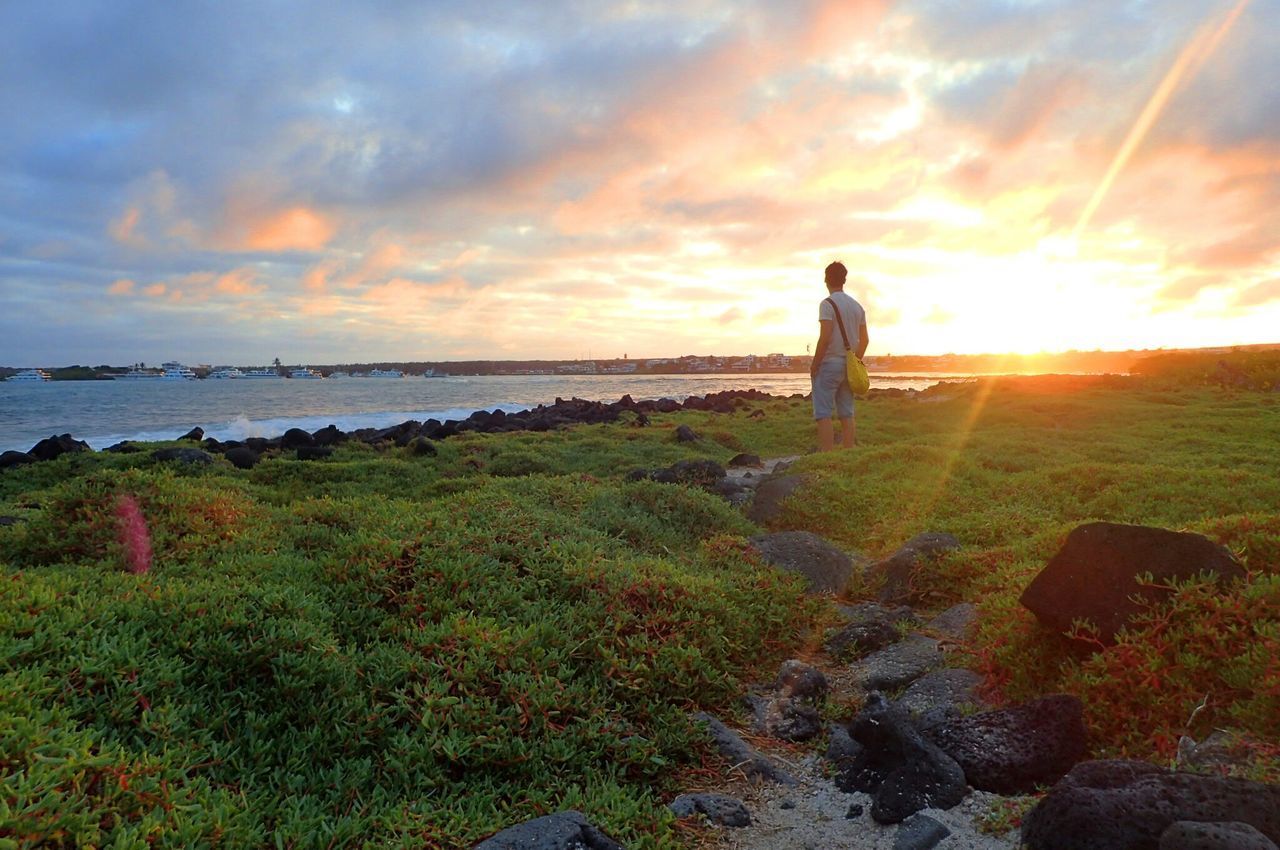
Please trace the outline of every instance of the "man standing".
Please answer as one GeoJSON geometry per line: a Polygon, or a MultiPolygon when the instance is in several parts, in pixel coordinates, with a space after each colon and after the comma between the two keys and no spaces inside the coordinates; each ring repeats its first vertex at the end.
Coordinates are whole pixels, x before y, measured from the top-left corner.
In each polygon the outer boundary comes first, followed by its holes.
{"type": "Polygon", "coordinates": [[[820,451],[828,451],[834,449],[833,412],[837,413],[841,421],[841,440],[843,448],[851,448],[855,443],[855,435],[853,394],[846,377],[846,340],[852,354],[862,360],[869,342],[864,309],[857,301],[843,291],[847,276],[847,268],[837,260],[825,268],[825,281],[829,296],[821,302],[819,313],[820,333],[811,366],[812,400],[820,451]]]}

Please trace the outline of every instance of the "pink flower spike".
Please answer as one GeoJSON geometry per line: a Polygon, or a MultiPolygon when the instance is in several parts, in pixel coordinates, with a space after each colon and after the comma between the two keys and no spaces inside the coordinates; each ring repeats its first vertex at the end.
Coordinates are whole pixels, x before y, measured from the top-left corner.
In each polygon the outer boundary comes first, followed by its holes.
{"type": "Polygon", "coordinates": [[[151,543],[146,523],[137,500],[132,495],[124,495],[118,498],[116,505],[116,515],[119,522],[119,540],[124,550],[125,558],[129,571],[134,574],[144,574],[149,571],[152,559],[151,543]]]}

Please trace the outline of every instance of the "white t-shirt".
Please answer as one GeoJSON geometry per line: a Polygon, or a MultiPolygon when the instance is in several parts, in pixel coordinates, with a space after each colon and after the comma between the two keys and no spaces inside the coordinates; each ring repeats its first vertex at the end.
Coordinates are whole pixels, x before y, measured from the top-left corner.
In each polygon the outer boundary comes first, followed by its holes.
{"type": "MultiPolygon", "coordinates": [[[[861,341],[860,329],[865,323],[865,311],[859,303],[844,291],[836,291],[829,296],[836,303],[847,334],[850,347],[856,355],[861,341]]],[[[844,339],[840,333],[840,329],[833,324],[831,337],[823,361],[832,360],[844,361],[845,357],[844,339]]],[[[836,314],[828,300],[824,298],[820,305],[819,320],[835,322],[836,314]]]]}

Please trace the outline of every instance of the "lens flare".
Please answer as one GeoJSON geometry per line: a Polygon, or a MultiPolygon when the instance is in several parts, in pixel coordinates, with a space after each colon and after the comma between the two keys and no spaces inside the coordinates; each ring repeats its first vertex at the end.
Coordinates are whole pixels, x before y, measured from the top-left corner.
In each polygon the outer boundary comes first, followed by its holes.
{"type": "Polygon", "coordinates": [[[1106,173],[1080,217],[1073,231],[1072,240],[1078,241],[1119,174],[1143,140],[1183,81],[1192,77],[1204,66],[1221,44],[1251,0],[1240,0],[1216,27],[1206,23],[1196,34],[1182,51],[1157,88],[1128,134],[1106,173]]]}

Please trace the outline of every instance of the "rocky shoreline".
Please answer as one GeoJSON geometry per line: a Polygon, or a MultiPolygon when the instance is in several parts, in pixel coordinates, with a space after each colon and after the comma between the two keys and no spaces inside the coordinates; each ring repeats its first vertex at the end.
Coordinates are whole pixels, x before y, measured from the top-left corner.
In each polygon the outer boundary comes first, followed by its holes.
{"type": "MultiPolygon", "coordinates": [[[[242,441],[220,441],[205,437],[203,430],[197,427],[175,439],[197,443],[199,448],[173,448],[156,450],[157,459],[196,463],[212,462],[213,455],[222,455],[239,468],[252,467],[264,454],[295,451],[298,460],[313,460],[329,456],[335,446],[354,441],[380,448],[411,447],[417,452],[433,455],[435,442],[463,433],[543,432],[574,425],[616,423],[628,415],[636,425],[647,425],[649,415],[691,410],[730,414],[744,404],[775,400],[805,398],[804,394],[774,395],[755,389],[731,390],[690,397],[681,402],[668,398],[636,401],[628,394],[611,403],[573,398],[556,398],[554,403],[512,413],[501,410],[478,410],[463,420],[408,420],[394,426],[343,431],[332,425],[310,432],[295,427],[274,438],[252,437],[242,441]]],[[[94,450],[86,443],[66,433],[43,439],[26,452],[7,451],[0,455],[0,469],[34,462],[52,460],[64,454],[94,450]]],[[[102,449],[109,452],[128,453],[144,450],[131,440],[102,449]]],[[[899,395],[909,391],[887,389],[871,391],[876,394],[899,395]]]]}

